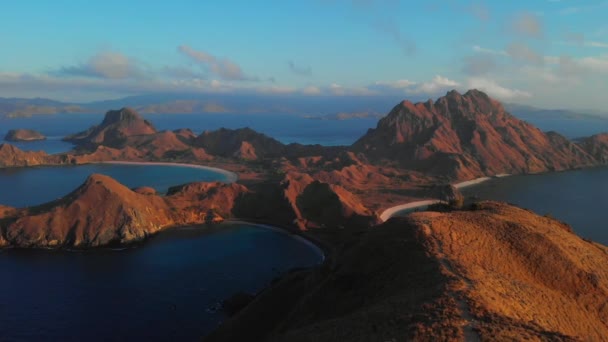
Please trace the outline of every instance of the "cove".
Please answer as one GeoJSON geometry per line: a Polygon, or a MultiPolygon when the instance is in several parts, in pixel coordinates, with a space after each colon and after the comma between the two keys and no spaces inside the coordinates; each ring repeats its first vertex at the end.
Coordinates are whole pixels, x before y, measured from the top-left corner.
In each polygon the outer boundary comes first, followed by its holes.
{"type": "Polygon", "coordinates": [[[318,248],[285,232],[243,222],[228,222],[217,225],[204,227],[187,227],[167,230],[153,237],[140,246],[118,250],[102,249],[83,251],[68,251],[0,249],[0,268],[3,280],[0,284],[0,323],[2,339],[12,340],[110,341],[119,336],[123,340],[198,340],[227,318],[220,308],[220,301],[240,291],[255,293],[265,287],[275,278],[294,268],[311,267],[322,262],[323,256],[318,248]]]}
{"type": "Polygon", "coordinates": [[[598,167],[570,171],[549,173],[534,175],[519,175],[495,179],[461,190],[468,200],[492,200],[508,202],[523,208],[529,209],[541,215],[550,215],[572,226],[573,230],[583,238],[587,238],[606,245],[608,244],[608,230],[605,225],[608,220],[608,211],[606,207],[608,200],[608,167],[598,167]]]}
{"type": "Polygon", "coordinates": [[[15,207],[20,207],[36,205],[48,202],[64,196],[82,184],[90,174],[98,173],[110,176],[119,182],[131,188],[143,186],[149,186],[154,188],[159,192],[164,194],[170,186],[199,181],[217,181],[228,182],[232,180],[227,174],[214,170],[175,165],[153,165],[101,164],[88,164],[75,166],[53,166],[0,169],[0,204],[15,207]]]}

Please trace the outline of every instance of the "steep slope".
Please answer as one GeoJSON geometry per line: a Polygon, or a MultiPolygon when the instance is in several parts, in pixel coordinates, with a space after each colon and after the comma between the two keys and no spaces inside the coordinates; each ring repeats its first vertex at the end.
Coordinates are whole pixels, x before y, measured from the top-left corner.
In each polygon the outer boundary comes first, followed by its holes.
{"type": "Polygon", "coordinates": [[[65,141],[69,141],[76,144],[89,146],[92,145],[103,145],[111,147],[123,147],[127,138],[131,136],[151,134],[156,133],[156,130],[152,124],[142,118],[135,110],[128,108],[123,108],[119,110],[112,110],[107,112],[104,119],[100,125],[94,126],[87,130],[64,138],[65,141]]]}
{"type": "Polygon", "coordinates": [[[0,144],[0,167],[15,167],[32,166],[44,164],[48,162],[51,157],[43,151],[33,152],[35,151],[24,151],[12,145],[8,144],[0,144]]]}
{"type": "Polygon", "coordinates": [[[221,220],[232,215],[232,207],[236,199],[248,191],[245,187],[235,184],[211,183],[193,183],[171,189],[171,196],[163,197],[156,195],[152,188],[139,188],[133,191],[108,176],[93,174],[79,188],[61,199],[35,207],[14,210],[7,207],[0,207],[0,244],[18,247],[93,247],[111,244],[121,244],[139,241],[165,228],[178,225],[197,224],[221,220]]]}
{"type": "Polygon", "coordinates": [[[335,250],[325,266],[314,270],[291,273],[257,296],[255,300],[208,337],[206,341],[390,341],[413,340],[419,341],[508,340],[605,341],[608,333],[608,248],[579,238],[565,224],[506,204],[485,201],[466,211],[416,213],[404,218],[395,218],[369,230],[314,231],[332,242],[335,250]]]}
{"type": "Polygon", "coordinates": [[[25,246],[99,246],[111,243],[122,243],[139,240],[173,223],[168,206],[160,197],[137,194],[109,177],[95,174],[90,176],[84,184],[63,199],[30,209],[28,214],[14,219],[3,227],[3,235],[12,245],[25,246]]]}
{"type": "Polygon", "coordinates": [[[608,133],[603,133],[580,139],[579,144],[580,146],[597,160],[602,163],[608,163],[608,133]]]}
{"type": "Polygon", "coordinates": [[[486,175],[493,175],[503,173],[532,173],[588,166],[596,163],[595,159],[577,145],[554,133],[550,137],[533,126],[510,115],[499,102],[476,90],[471,90],[463,95],[453,91],[433,102],[413,103],[405,101],[398,105],[384,118],[380,120],[376,128],[370,130],[351,147],[354,151],[363,153],[372,160],[379,161],[384,160],[396,162],[402,166],[456,179],[466,179],[486,175]]]}

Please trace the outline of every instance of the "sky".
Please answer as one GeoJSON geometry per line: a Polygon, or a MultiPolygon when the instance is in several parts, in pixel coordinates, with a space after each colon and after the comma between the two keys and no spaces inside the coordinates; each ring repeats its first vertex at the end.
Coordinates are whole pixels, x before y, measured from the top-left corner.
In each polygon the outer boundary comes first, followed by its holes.
{"type": "Polygon", "coordinates": [[[608,111],[603,102],[608,86],[608,0],[513,0],[509,1],[453,0],[432,1],[352,0],[201,1],[197,0],[142,1],[19,0],[0,3],[0,97],[46,97],[59,100],[81,102],[155,93],[215,93],[295,95],[304,97],[353,95],[366,96],[396,95],[434,98],[452,89],[462,91],[477,88],[504,102],[522,103],[545,108],[572,108],[608,111]]]}

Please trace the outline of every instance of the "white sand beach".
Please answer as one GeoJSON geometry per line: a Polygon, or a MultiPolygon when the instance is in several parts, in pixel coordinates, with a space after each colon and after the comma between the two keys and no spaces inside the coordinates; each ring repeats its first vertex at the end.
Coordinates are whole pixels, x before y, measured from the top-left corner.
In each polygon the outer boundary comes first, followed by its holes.
{"type": "Polygon", "coordinates": [[[384,210],[380,216],[380,218],[383,222],[388,220],[390,218],[396,213],[403,210],[410,209],[415,209],[428,206],[434,204],[440,203],[440,200],[423,200],[421,201],[417,201],[399,205],[384,210]]]}
{"type": "Polygon", "coordinates": [[[487,181],[493,178],[491,177],[481,177],[475,179],[458,183],[453,184],[454,187],[458,189],[460,189],[471,186],[479,184],[487,181]]]}
{"type": "Polygon", "coordinates": [[[158,165],[163,166],[184,167],[200,169],[208,170],[222,174],[226,176],[226,183],[233,183],[238,180],[238,176],[236,173],[226,170],[218,168],[200,165],[194,164],[181,163],[161,162],[143,162],[121,161],[106,161],[98,163],[102,164],[106,164],[129,165],[158,165]]]}

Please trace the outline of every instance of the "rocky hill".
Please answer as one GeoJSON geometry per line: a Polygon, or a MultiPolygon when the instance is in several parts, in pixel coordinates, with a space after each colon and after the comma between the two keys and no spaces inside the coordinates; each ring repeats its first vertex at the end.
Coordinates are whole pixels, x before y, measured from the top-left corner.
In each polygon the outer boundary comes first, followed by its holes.
{"type": "Polygon", "coordinates": [[[532,173],[561,170],[592,165],[598,161],[579,146],[554,133],[550,136],[533,126],[510,115],[499,102],[476,90],[471,90],[462,95],[454,90],[433,102],[415,103],[404,101],[398,105],[372,129],[352,146],[353,151],[362,153],[372,160],[395,162],[401,166],[456,179],[469,179],[485,175],[494,175],[504,173],[532,173]]]}
{"type": "Polygon", "coordinates": [[[32,166],[44,164],[48,162],[51,157],[43,151],[33,152],[35,151],[24,151],[12,145],[8,144],[0,144],[0,168],[5,167],[15,167],[32,166]]]}
{"type": "Polygon", "coordinates": [[[603,341],[608,334],[608,248],[582,239],[575,235],[567,225],[506,204],[485,201],[463,211],[415,213],[405,218],[393,219],[372,229],[350,231],[314,232],[327,241],[333,241],[336,251],[322,268],[291,273],[257,296],[252,303],[210,335],[205,341],[237,341],[241,340],[272,341],[390,341],[413,340],[419,341],[502,340],[584,340],[603,341]]]}
{"type": "Polygon", "coordinates": [[[228,207],[221,207],[227,210],[216,210],[226,197],[231,204],[246,188],[235,184],[209,183],[194,183],[182,189],[172,190],[171,196],[163,197],[155,194],[153,190],[143,188],[132,190],[104,175],[93,174],[77,189],[61,199],[35,207],[19,209],[3,208],[0,212],[0,240],[3,244],[18,247],[93,247],[114,244],[123,244],[139,241],[165,228],[177,225],[198,224],[221,219],[232,214],[228,207]]]}
{"type": "Polygon", "coordinates": [[[100,125],[94,126],[85,131],[65,137],[64,140],[80,145],[90,146],[103,145],[110,147],[123,147],[128,137],[140,135],[155,134],[156,130],[152,124],[143,118],[136,112],[129,108],[124,108],[107,112],[104,119],[100,125]]]}
{"type": "Polygon", "coordinates": [[[272,138],[248,128],[236,129],[237,130],[221,128],[215,131],[205,131],[194,140],[193,145],[204,148],[209,154],[225,157],[229,157],[247,160],[257,160],[258,158],[273,157],[280,157],[285,150],[285,145],[272,138]]]}

